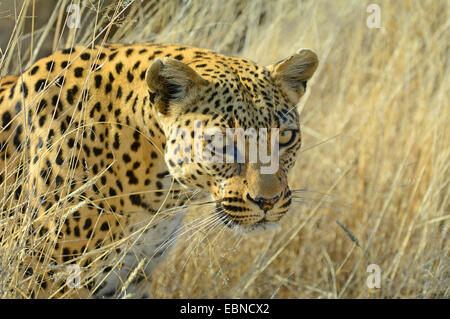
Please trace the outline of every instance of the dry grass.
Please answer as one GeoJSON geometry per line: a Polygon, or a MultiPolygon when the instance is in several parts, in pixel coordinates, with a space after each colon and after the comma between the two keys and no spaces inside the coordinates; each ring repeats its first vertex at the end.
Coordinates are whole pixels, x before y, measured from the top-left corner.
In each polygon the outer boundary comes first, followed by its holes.
{"type": "MultiPolygon", "coordinates": [[[[280,230],[246,238],[221,231],[217,234],[196,233],[193,239],[180,240],[174,253],[156,270],[152,284],[153,296],[157,298],[368,298],[449,298],[449,251],[448,236],[450,164],[449,104],[450,2],[443,0],[413,1],[380,1],[382,29],[369,29],[366,25],[368,1],[241,1],[121,1],[109,7],[98,1],[83,1],[81,29],[66,29],[64,8],[71,1],[61,1],[62,5],[55,8],[47,24],[31,28],[32,20],[17,3],[15,30],[8,47],[2,43],[1,70],[17,73],[43,52],[46,43],[52,49],[76,43],[88,44],[94,39],[98,42],[174,42],[206,47],[225,54],[244,56],[266,65],[284,58],[301,47],[313,48],[319,55],[321,64],[316,75],[309,85],[311,89],[301,102],[304,146],[291,176],[293,188],[307,188],[305,202],[299,203],[285,219],[280,230]],[[367,289],[367,266],[373,263],[381,266],[381,289],[367,289]],[[21,63],[17,63],[17,48],[21,48],[21,63]],[[33,35],[22,30],[35,30],[33,35]]],[[[21,281],[14,271],[24,249],[10,243],[0,259],[0,283],[21,281]]],[[[39,5],[33,6],[34,1],[25,1],[29,14],[34,9],[39,16],[39,5]]],[[[24,231],[19,227],[8,234],[9,238],[20,238],[24,231]]],[[[187,221],[196,218],[201,212],[188,212],[187,221]]],[[[2,297],[11,296],[10,292],[0,289],[2,297]]]]}

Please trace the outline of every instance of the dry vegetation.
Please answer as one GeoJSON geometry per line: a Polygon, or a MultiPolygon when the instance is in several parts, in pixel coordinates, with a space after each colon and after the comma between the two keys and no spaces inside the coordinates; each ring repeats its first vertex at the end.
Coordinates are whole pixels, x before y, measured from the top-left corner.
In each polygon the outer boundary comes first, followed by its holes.
{"type": "MultiPolygon", "coordinates": [[[[251,237],[241,237],[223,229],[216,232],[194,231],[179,240],[176,251],[155,271],[152,284],[153,297],[160,298],[434,298],[449,298],[449,251],[448,236],[450,164],[449,103],[450,3],[444,0],[412,1],[375,1],[380,5],[382,29],[369,29],[366,25],[368,1],[242,1],[118,1],[111,5],[101,1],[82,1],[81,29],[67,29],[65,8],[71,2],[64,0],[47,12],[47,23],[35,26],[32,15],[40,16],[43,1],[17,1],[16,11],[0,12],[0,17],[15,26],[8,43],[2,43],[1,74],[20,72],[39,56],[74,43],[109,42],[174,42],[206,47],[225,54],[244,56],[263,64],[271,64],[303,47],[316,49],[321,64],[307,94],[301,103],[304,145],[291,178],[292,187],[307,189],[279,230],[251,237]],[[367,289],[367,265],[378,264],[382,269],[381,289],[367,289]]],[[[26,225],[9,229],[0,253],[0,293],[2,297],[20,296],[20,292],[14,290],[22,278],[15,271],[24,253],[23,244],[26,225]]],[[[189,211],[187,222],[203,212],[189,211]]]]}

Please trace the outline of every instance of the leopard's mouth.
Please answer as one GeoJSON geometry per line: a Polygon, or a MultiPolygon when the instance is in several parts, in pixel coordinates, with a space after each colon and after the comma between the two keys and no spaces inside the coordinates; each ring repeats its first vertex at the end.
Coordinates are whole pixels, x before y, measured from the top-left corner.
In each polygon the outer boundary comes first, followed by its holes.
{"type": "Polygon", "coordinates": [[[257,211],[253,212],[248,212],[248,214],[240,216],[236,216],[229,214],[222,204],[223,203],[216,203],[216,213],[219,217],[223,224],[230,229],[234,231],[245,233],[249,233],[259,231],[263,231],[275,228],[279,226],[279,221],[271,221],[267,220],[266,216],[257,211]],[[250,223],[246,223],[242,222],[243,219],[248,218],[256,215],[260,215],[259,219],[255,221],[250,223]]]}

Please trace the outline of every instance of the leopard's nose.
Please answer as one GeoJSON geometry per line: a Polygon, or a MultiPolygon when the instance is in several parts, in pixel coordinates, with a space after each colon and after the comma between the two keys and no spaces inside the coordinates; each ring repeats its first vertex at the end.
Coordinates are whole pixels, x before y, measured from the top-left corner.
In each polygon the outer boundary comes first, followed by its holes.
{"type": "Polygon", "coordinates": [[[261,196],[256,196],[253,198],[248,192],[247,197],[247,199],[252,202],[258,205],[262,210],[267,211],[271,209],[272,209],[276,202],[280,199],[281,195],[282,194],[279,194],[273,197],[269,198],[268,198],[261,196]]]}

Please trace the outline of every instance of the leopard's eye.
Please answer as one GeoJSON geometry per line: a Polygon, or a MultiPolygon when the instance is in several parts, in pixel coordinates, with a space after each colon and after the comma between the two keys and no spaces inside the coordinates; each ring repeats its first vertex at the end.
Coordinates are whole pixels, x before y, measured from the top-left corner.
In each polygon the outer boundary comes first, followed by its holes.
{"type": "Polygon", "coordinates": [[[279,135],[279,143],[280,147],[285,147],[290,145],[296,140],[297,132],[296,130],[284,130],[286,131],[281,131],[279,135]]]}

